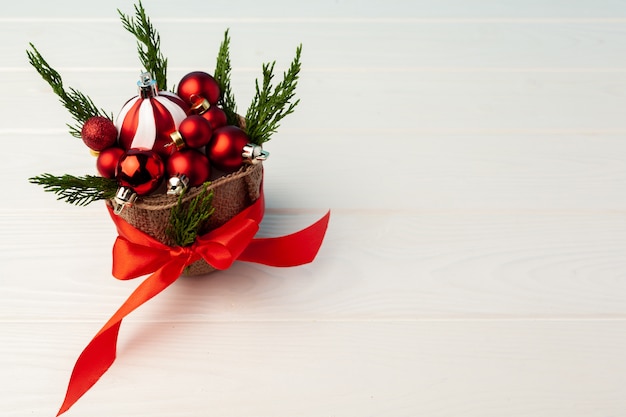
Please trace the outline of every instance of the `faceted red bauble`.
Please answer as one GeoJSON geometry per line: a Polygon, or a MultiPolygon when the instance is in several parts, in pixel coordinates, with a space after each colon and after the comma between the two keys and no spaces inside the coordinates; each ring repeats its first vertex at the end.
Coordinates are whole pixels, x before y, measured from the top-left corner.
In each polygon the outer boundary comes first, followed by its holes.
{"type": "Polygon", "coordinates": [[[101,176],[110,179],[115,178],[116,174],[116,170],[120,159],[125,154],[124,150],[118,147],[110,147],[100,152],[97,158],[96,165],[97,169],[101,176]]]}
{"type": "Polygon", "coordinates": [[[194,149],[184,149],[171,155],[166,162],[166,171],[170,177],[184,175],[189,178],[189,186],[194,187],[199,186],[209,179],[210,173],[210,167],[208,158],[200,152],[194,149]]]}
{"type": "Polygon", "coordinates": [[[188,107],[186,103],[174,94],[167,92],[159,92],[156,96],[144,98],[140,95],[133,97],[123,106],[116,120],[116,124],[119,134],[119,145],[126,150],[138,148],[143,149],[154,149],[161,157],[165,158],[177,148],[172,146],[171,133],[177,130],[183,119],[187,117],[188,107]]]}
{"type": "Polygon", "coordinates": [[[220,108],[216,106],[211,106],[208,110],[200,115],[209,122],[211,126],[214,130],[224,126],[227,124],[227,117],[225,112],[220,108]]]}
{"type": "Polygon", "coordinates": [[[199,148],[206,145],[210,141],[213,131],[212,127],[208,121],[199,115],[191,115],[184,119],[180,124],[178,130],[183,138],[186,145],[191,148],[199,148]]]}
{"type": "Polygon", "coordinates": [[[195,100],[191,97],[195,95],[207,99],[211,105],[215,104],[219,101],[221,94],[219,85],[213,77],[207,73],[200,71],[195,71],[184,76],[179,83],[177,92],[179,97],[180,97],[189,104],[193,104],[195,100]]]}
{"type": "Polygon", "coordinates": [[[234,126],[225,126],[214,131],[213,137],[206,149],[207,155],[212,166],[213,166],[224,172],[232,172],[237,170],[242,166],[243,162],[242,152],[245,145],[249,144],[249,138],[242,129],[234,126]]]}
{"type": "Polygon", "coordinates": [[[100,116],[96,116],[88,119],[83,125],[81,132],[81,136],[85,144],[91,149],[95,151],[101,151],[114,145],[117,140],[117,129],[112,121],[105,117],[100,116]]]}
{"type": "Polygon", "coordinates": [[[120,159],[117,169],[116,177],[120,186],[131,188],[138,195],[146,195],[156,190],[159,186],[164,176],[164,165],[162,160],[156,152],[144,149],[131,149],[126,152],[124,156],[120,159]]]}

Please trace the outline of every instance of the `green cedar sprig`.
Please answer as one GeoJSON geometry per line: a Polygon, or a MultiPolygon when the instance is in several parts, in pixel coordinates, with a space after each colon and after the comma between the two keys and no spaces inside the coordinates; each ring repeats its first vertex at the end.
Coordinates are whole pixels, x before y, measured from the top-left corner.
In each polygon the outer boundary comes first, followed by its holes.
{"type": "Polygon", "coordinates": [[[137,47],[140,61],[146,71],[150,72],[156,81],[158,88],[163,91],[167,90],[167,60],[160,51],[160,36],[152,24],[146,13],[141,1],[134,6],[135,12],[135,17],[126,15],[118,9],[118,13],[125,29],[135,36],[137,40],[137,47]]]}
{"type": "Polygon", "coordinates": [[[66,124],[70,130],[70,134],[75,137],[80,138],[83,124],[90,118],[96,116],[103,116],[113,121],[113,114],[109,114],[105,111],[97,108],[92,99],[75,89],[70,87],[65,89],[61,75],[51,67],[32,43],[30,43],[31,50],[26,51],[30,63],[47,83],[52,87],[54,93],[57,95],[64,106],[70,113],[76,123],[75,125],[66,124]]]}
{"type": "Polygon", "coordinates": [[[195,240],[214,211],[212,204],[213,194],[213,190],[208,190],[209,183],[205,183],[201,192],[187,203],[183,201],[186,192],[181,193],[176,204],[171,211],[168,227],[165,231],[168,235],[177,245],[182,247],[191,245],[195,240]]]}
{"type": "Polygon", "coordinates": [[[246,113],[246,123],[245,130],[252,142],[259,145],[270,140],[272,134],[276,132],[280,121],[286,116],[292,112],[300,100],[293,101],[301,67],[300,59],[302,47],[300,44],[296,50],[296,55],[289,68],[283,75],[283,80],[273,88],[272,83],[275,62],[263,64],[262,69],[263,77],[262,86],[258,87],[260,82],[256,79],[256,92],[251,104],[246,113]]]}
{"type": "Polygon", "coordinates": [[[229,30],[227,29],[224,34],[224,38],[219,48],[214,76],[219,85],[221,93],[222,108],[226,114],[227,118],[227,123],[231,125],[239,125],[239,118],[236,111],[236,105],[233,93],[231,87],[231,74],[232,68],[230,58],[230,41],[229,30]]]}
{"type": "Polygon", "coordinates": [[[67,174],[60,176],[55,176],[47,173],[35,177],[29,178],[29,182],[35,184],[43,186],[45,191],[54,193],[58,196],[56,200],[63,200],[68,203],[80,206],[84,206],[98,200],[114,198],[118,185],[116,180],[92,175],[80,176],[75,176],[67,174]]]}

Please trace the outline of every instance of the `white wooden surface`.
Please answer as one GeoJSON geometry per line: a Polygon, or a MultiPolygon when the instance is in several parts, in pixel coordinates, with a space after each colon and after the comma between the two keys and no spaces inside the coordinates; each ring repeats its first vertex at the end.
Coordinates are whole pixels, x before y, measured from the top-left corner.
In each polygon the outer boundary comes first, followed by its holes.
{"type": "MultiPolygon", "coordinates": [[[[292,232],[332,209],[330,229],[317,261],[308,266],[280,269],[240,263],[225,272],[179,281],[123,322],[118,361],[66,416],[181,416],[479,416],[622,416],[626,414],[626,2],[620,0],[464,0],[171,2],[143,1],[160,32],[173,84],[188,70],[213,70],[215,54],[225,28],[232,30],[233,86],[241,107],[246,108],[262,62],[275,59],[281,68],[288,64],[298,43],[304,43],[304,67],[299,92],[302,103],[267,147],[272,155],[266,166],[267,213],[261,232],[268,236],[292,232]]],[[[98,105],[114,112],[132,95],[139,66],[132,37],[120,25],[115,8],[132,14],[132,3],[25,0],[4,5],[0,17],[0,132],[5,156],[0,167],[4,197],[0,202],[0,416],[53,416],[59,407],[77,354],[139,282],[119,282],[110,276],[110,251],[115,232],[100,203],[80,209],[58,202],[26,179],[41,172],[93,174],[94,162],[82,144],[65,133],[69,115],[26,61],[25,50],[32,41],[69,84],[89,94],[98,105]]]]}

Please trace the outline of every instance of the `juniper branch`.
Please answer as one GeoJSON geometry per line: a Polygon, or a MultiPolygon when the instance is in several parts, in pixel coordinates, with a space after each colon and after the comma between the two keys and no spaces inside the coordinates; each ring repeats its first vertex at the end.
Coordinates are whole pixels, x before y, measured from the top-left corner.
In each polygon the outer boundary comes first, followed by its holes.
{"type": "Polygon", "coordinates": [[[103,116],[113,121],[113,116],[102,109],[98,109],[90,97],[71,87],[65,89],[61,75],[53,68],[48,63],[32,43],[30,43],[31,50],[26,51],[30,63],[47,83],[52,87],[53,91],[59,98],[64,107],[68,110],[76,123],[73,125],[67,124],[70,130],[70,134],[75,137],[80,138],[81,136],[82,125],[90,118],[96,116],[103,116]]]}
{"type": "Polygon", "coordinates": [[[263,64],[262,69],[263,79],[260,87],[258,78],[255,82],[255,95],[246,114],[246,132],[252,142],[260,145],[270,139],[272,134],[276,132],[282,119],[293,112],[300,100],[293,101],[301,67],[300,61],[302,46],[300,44],[296,50],[296,55],[289,68],[283,75],[283,79],[273,88],[272,83],[274,72],[275,62],[263,64]]]}
{"type": "Polygon", "coordinates": [[[177,205],[172,208],[170,216],[169,223],[166,233],[171,237],[178,246],[188,246],[192,244],[205,225],[207,221],[214,212],[214,208],[212,207],[213,191],[208,189],[209,183],[205,183],[201,192],[187,203],[183,201],[186,192],[181,193],[178,199],[177,205]]]}
{"type": "Polygon", "coordinates": [[[67,174],[60,176],[55,176],[47,173],[35,177],[29,178],[29,182],[35,184],[43,186],[45,191],[56,194],[58,200],[63,200],[68,203],[80,206],[84,206],[98,200],[114,198],[117,188],[117,181],[98,176],[88,175],[79,177],[67,174]]]}
{"type": "Polygon", "coordinates": [[[219,85],[222,96],[221,99],[222,103],[222,107],[227,117],[227,123],[233,125],[239,125],[239,118],[236,111],[236,105],[230,82],[232,69],[230,58],[230,41],[229,30],[227,29],[224,34],[224,38],[219,48],[214,76],[219,85]]]}
{"type": "Polygon", "coordinates": [[[118,9],[118,13],[125,29],[135,36],[137,40],[137,48],[140,61],[146,71],[150,72],[156,81],[157,85],[160,90],[167,90],[167,60],[160,51],[160,36],[152,24],[141,2],[134,6],[135,12],[135,16],[133,17],[126,15],[118,9]]]}

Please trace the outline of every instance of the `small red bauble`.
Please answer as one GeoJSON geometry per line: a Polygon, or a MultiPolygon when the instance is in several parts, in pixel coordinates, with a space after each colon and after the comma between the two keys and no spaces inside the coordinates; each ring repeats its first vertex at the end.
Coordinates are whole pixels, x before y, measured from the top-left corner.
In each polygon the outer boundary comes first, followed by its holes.
{"type": "Polygon", "coordinates": [[[192,149],[184,149],[171,155],[166,162],[166,171],[170,177],[184,175],[189,179],[189,186],[194,187],[199,186],[209,179],[210,173],[210,166],[208,158],[199,151],[192,149]]]}
{"type": "Polygon", "coordinates": [[[178,131],[182,137],[187,147],[194,148],[199,148],[205,146],[211,139],[213,130],[209,122],[199,115],[191,115],[184,119],[180,124],[178,131]]]}
{"type": "Polygon", "coordinates": [[[211,164],[220,170],[226,172],[232,172],[237,170],[243,165],[243,159],[242,155],[243,149],[249,142],[249,138],[243,130],[235,126],[225,126],[215,130],[213,137],[206,149],[207,155],[211,164]]]}
{"type": "Polygon", "coordinates": [[[212,106],[200,115],[209,122],[211,126],[214,130],[224,126],[227,124],[227,117],[225,112],[220,108],[216,106],[212,106]]]}
{"type": "Polygon", "coordinates": [[[164,175],[164,165],[161,159],[157,153],[151,150],[143,149],[132,149],[127,151],[120,160],[117,168],[116,177],[120,186],[131,188],[137,195],[145,195],[154,191],[159,187],[164,175]]]}
{"type": "Polygon", "coordinates": [[[125,154],[124,150],[118,147],[109,147],[99,153],[97,158],[96,165],[97,169],[101,176],[110,179],[115,178],[116,174],[116,170],[120,159],[125,154]]]}
{"type": "Polygon", "coordinates": [[[216,104],[219,100],[221,96],[219,85],[215,79],[208,73],[200,71],[195,71],[184,76],[179,83],[177,91],[178,96],[191,105],[195,102],[193,96],[199,96],[207,100],[212,105],[216,104]]]}
{"type": "Polygon", "coordinates": [[[117,130],[113,122],[107,118],[102,116],[96,116],[88,119],[83,125],[81,132],[81,136],[86,146],[95,151],[101,151],[114,145],[117,140],[117,130]]]}

